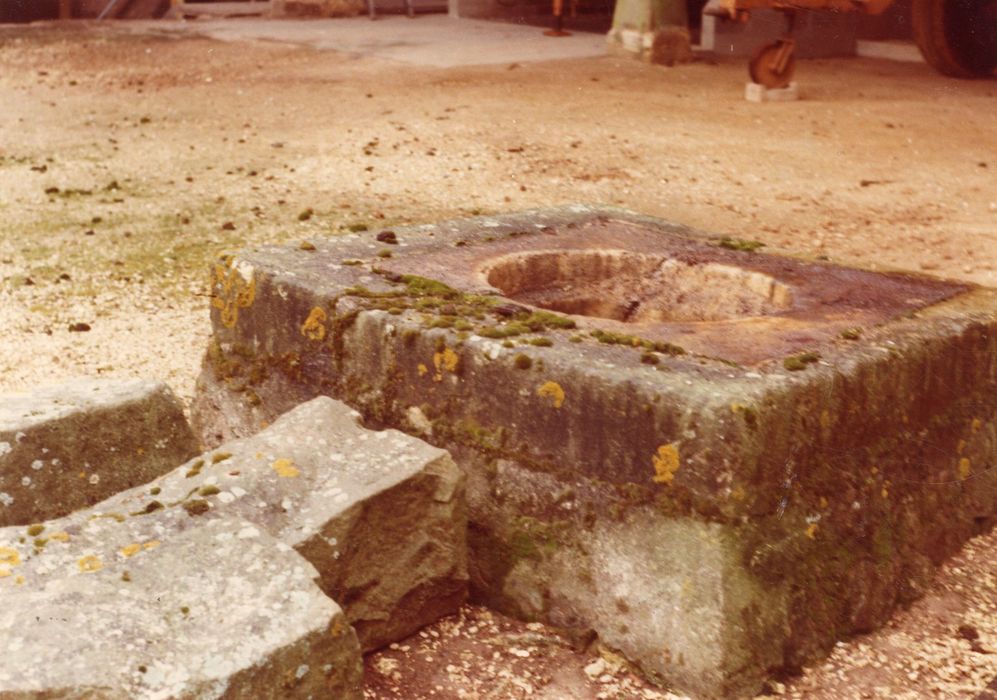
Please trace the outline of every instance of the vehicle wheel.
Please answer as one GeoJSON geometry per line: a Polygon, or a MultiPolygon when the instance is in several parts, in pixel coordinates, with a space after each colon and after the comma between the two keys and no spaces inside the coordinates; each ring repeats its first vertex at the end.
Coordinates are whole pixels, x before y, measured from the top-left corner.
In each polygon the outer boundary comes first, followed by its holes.
{"type": "Polygon", "coordinates": [[[912,27],[915,41],[929,65],[945,75],[963,78],[975,78],[992,76],[997,64],[997,0],[913,0],[912,11],[912,27]]]}
{"type": "Polygon", "coordinates": [[[770,89],[782,89],[789,85],[793,76],[795,68],[794,43],[790,40],[779,40],[760,49],[749,63],[749,73],[753,82],[760,84],[770,89]]]}

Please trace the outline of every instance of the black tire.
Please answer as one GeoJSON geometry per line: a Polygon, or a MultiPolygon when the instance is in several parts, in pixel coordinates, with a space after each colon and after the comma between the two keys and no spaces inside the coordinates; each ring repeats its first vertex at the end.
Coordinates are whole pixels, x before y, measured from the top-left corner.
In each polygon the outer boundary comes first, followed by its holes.
{"type": "Polygon", "coordinates": [[[976,78],[992,76],[997,65],[997,0],[912,0],[912,28],[915,41],[928,64],[945,75],[962,78],[976,78]]]}

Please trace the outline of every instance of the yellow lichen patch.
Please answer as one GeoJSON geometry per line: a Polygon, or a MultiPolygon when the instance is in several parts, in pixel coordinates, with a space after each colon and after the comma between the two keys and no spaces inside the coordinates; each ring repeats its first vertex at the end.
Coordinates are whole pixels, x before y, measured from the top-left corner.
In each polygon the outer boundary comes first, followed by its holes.
{"type": "Polygon", "coordinates": [[[982,420],[979,418],[974,418],[971,423],[971,432],[975,434],[975,433],[979,431],[982,426],[982,420]]]}
{"type": "Polygon", "coordinates": [[[4,578],[8,577],[12,575],[12,573],[9,569],[1,567],[0,568],[0,578],[4,578]]]}
{"type": "Polygon", "coordinates": [[[434,377],[434,381],[442,381],[444,371],[455,372],[459,364],[460,358],[458,354],[450,348],[446,348],[433,354],[433,363],[436,370],[434,377]]]}
{"type": "Polygon", "coordinates": [[[20,575],[15,578],[15,584],[19,586],[23,585],[25,582],[24,576],[20,576],[20,575]]]}
{"type": "Polygon", "coordinates": [[[327,313],[321,308],[316,306],[311,311],[300,329],[301,334],[311,340],[316,341],[321,341],[325,338],[326,330],[327,313]]]}
{"type": "Polygon", "coordinates": [[[420,376],[425,376],[428,372],[428,368],[425,364],[421,363],[419,363],[417,369],[418,372],[420,376]]]}
{"type": "Polygon", "coordinates": [[[144,550],[150,550],[155,548],[159,546],[161,542],[157,540],[152,540],[147,542],[142,545],[144,550]]]}
{"type": "Polygon", "coordinates": [[[744,501],[747,497],[747,493],[743,487],[738,486],[731,492],[731,496],[734,500],[739,501],[744,501]]]}
{"type": "Polygon", "coordinates": [[[86,573],[93,573],[103,569],[103,564],[99,557],[95,555],[86,555],[78,561],[78,567],[81,572],[86,573]]]}
{"type": "Polygon", "coordinates": [[[239,309],[249,307],[255,299],[255,279],[244,280],[238,270],[234,269],[232,259],[228,258],[222,261],[226,264],[216,264],[214,271],[212,306],[220,310],[222,323],[228,328],[233,328],[237,322],[239,309]]]}
{"type": "Polygon", "coordinates": [[[125,557],[128,558],[136,554],[141,551],[142,547],[140,543],[132,543],[127,545],[120,550],[121,554],[125,557]]]}
{"type": "Polygon", "coordinates": [[[815,539],[818,527],[817,523],[810,523],[805,530],[804,533],[809,539],[815,539]]]}
{"type": "Polygon", "coordinates": [[[655,455],[652,456],[652,462],[655,473],[652,478],[654,482],[669,484],[674,480],[674,477],[680,466],[679,452],[676,443],[671,443],[659,446],[655,455]]]}
{"type": "Polygon", "coordinates": [[[966,479],[970,476],[971,472],[971,463],[969,459],[964,457],[959,460],[958,465],[958,474],[960,479],[966,479]]]}
{"type": "Polygon", "coordinates": [[[8,547],[0,547],[0,566],[11,567],[19,565],[21,561],[19,552],[15,549],[8,547]]]}
{"type": "Polygon", "coordinates": [[[63,531],[59,531],[49,535],[48,539],[54,541],[64,542],[68,542],[70,538],[69,534],[63,531]]]}
{"type": "Polygon", "coordinates": [[[563,406],[565,399],[565,393],[562,387],[557,383],[553,381],[547,381],[536,390],[539,397],[548,399],[553,407],[558,409],[563,406]]]}
{"type": "Polygon", "coordinates": [[[828,507],[829,503],[827,498],[823,496],[822,495],[819,499],[819,506],[821,510],[826,510],[828,507]]]}
{"type": "Polygon", "coordinates": [[[964,440],[959,440],[958,444],[957,445],[957,455],[962,455],[965,449],[966,445],[966,441],[964,440]]]}
{"type": "Polygon", "coordinates": [[[299,476],[300,472],[293,464],[292,460],[284,458],[275,460],[270,467],[281,477],[288,478],[293,478],[299,476]]]}

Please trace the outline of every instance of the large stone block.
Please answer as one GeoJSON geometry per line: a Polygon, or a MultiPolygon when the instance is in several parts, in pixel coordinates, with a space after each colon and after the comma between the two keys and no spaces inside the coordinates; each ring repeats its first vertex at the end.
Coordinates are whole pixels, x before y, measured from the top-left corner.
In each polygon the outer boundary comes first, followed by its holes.
{"type": "MultiPolygon", "coordinates": [[[[342,404],[325,398],[292,411],[298,420],[307,420],[304,407],[315,420],[292,439],[268,429],[257,436],[266,446],[226,447],[213,455],[192,479],[175,472],[161,484],[160,501],[188,498],[195,489],[221,492],[209,502],[257,523],[300,551],[320,571],[322,589],[345,608],[349,621],[356,629],[365,651],[402,638],[445,615],[455,613],[467,595],[466,511],[463,475],[446,452],[395,430],[372,432],[359,426],[359,415],[342,404]],[[211,461],[231,452],[234,456],[212,465],[211,461]]],[[[136,490],[122,504],[120,510],[142,510],[149,498],[136,490]]]]}
{"type": "Polygon", "coordinates": [[[0,395],[0,526],[32,523],[55,518],[94,504],[114,493],[147,482],[173,469],[199,452],[199,445],[184,416],[180,402],[163,383],[143,380],[109,380],[81,379],[41,388],[29,393],[0,395]]]}
{"type": "Polygon", "coordinates": [[[463,477],[446,452],[396,431],[371,432],[360,427],[356,412],[324,396],[298,407],[253,437],[224,445],[141,487],[117,494],[94,507],[57,520],[0,530],[0,595],[5,603],[0,630],[20,653],[0,670],[0,692],[34,693],[67,687],[106,692],[108,697],[201,697],[213,691],[224,697],[361,697],[359,652],[407,635],[461,605],[467,585],[463,477]]]}
{"type": "MultiPolygon", "coordinates": [[[[236,518],[219,518],[185,530],[175,529],[168,516],[154,514],[122,525],[109,518],[89,521],[74,518],[49,524],[46,550],[14,566],[12,575],[1,581],[0,633],[4,641],[4,657],[0,669],[0,696],[7,698],[105,698],[114,699],[191,698],[362,698],[362,673],[359,643],[338,605],[324,595],[314,580],[318,572],[297,554],[250,523],[236,518]]],[[[17,548],[12,527],[0,532],[0,559],[12,565],[17,548]]]]}
{"type": "Polygon", "coordinates": [[[771,670],[797,667],[826,653],[838,638],[882,624],[897,604],[916,597],[936,564],[994,521],[997,503],[997,302],[994,291],[902,273],[883,273],[761,253],[750,242],[723,239],[621,211],[571,208],[343,236],[306,246],[258,248],[220,261],[215,270],[214,335],[200,383],[199,420],[213,435],[248,434],[289,406],[321,393],[343,398],[374,424],[395,426],[446,447],[467,471],[472,588],[478,598],[509,612],[563,626],[592,628],[657,680],[705,697],[735,697],[755,691],[771,670]]]}

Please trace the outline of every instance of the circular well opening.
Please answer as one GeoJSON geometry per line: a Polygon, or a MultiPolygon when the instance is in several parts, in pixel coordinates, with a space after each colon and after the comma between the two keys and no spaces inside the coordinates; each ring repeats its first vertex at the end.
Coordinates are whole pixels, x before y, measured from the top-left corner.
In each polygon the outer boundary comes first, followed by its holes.
{"type": "Polygon", "coordinates": [[[569,251],[536,251],[505,256],[490,262],[483,270],[488,283],[510,298],[525,304],[569,314],[605,318],[623,322],[646,323],[669,321],[715,321],[773,314],[792,305],[792,293],[788,286],[765,274],[721,263],[687,263],[676,259],[621,250],[573,250],[569,251]]]}

